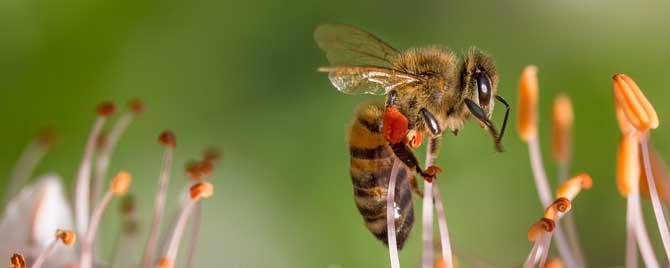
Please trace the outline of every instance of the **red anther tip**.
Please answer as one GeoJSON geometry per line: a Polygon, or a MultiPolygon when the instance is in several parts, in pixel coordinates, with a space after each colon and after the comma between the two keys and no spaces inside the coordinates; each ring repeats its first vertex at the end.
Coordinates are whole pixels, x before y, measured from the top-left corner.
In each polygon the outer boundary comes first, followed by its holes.
{"type": "Polygon", "coordinates": [[[384,114],[383,123],[383,128],[382,132],[386,140],[393,144],[403,141],[408,131],[408,120],[397,108],[393,107],[388,107],[384,114]]]}
{"type": "Polygon", "coordinates": [[[164,131],[159,135],[159,143],[163,145],[171,148],[175,148],[176,146],[176,137],[174,133],[168,130],[164,131]]]}
{"type": "Polygon", "coordinates": [[[97,108],[97,112],[99,116],[109,116],[113,115],[116,109],[115,105],[111,102],[105,101],[107,102],[102,102],[97,108]]]}
{"type": "Polygon", "coordinates": [[[144,103],[141,99],[137,98],[133,99],[128,102],[128,107],[132,114],[133,113],[135,115],[141,115],[144,111],[144,103]]]}
{"type": "Polygon", "coordinates": [[[57,138],[57,133],[53,127],[46,127],[39,131],[38,135],[37,139],[40,144],[48,147],[53,145],[56,141],[58,137],[57,138]]]}
{"type": "Polygon", "coordinates": [[[124,215],[128,215],[133,213],[136,209],[136,203],[134,195],[127,195],[123,197],[123,198],[120,205],[120,212],[124,215]]]}
{"type": "Polygon", "coordinates": [[[207,148],[203,153],[203,161],[210,162],[214,162],[220,159],[222,155],[221,153],[218,149],[214,148],[207,148]]]}

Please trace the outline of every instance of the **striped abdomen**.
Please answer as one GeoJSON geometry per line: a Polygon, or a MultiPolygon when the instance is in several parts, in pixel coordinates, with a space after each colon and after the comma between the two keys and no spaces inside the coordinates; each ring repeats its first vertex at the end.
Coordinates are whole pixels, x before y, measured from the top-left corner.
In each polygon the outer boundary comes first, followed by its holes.
{"type": "MultiPolygon", "coordinates": [[[[355,202],[363,218],[368,229],[380,240],[387,244],[386,211],[386,201],[389,178],[395,157],[390,147],[381,134],[381,127],[384,108],[382,104],[364,104],[358,110],[355,116],[355,121],[350,129],[349,140],[351,161],[350,172],[354,188],[355,202]]],[[[398,175],[395,193],[395,211],[399,214],[395,222],[396,226],[398,249],[402,248],[407,237],[412,228],[414,220],[412,198],[408,178],[408,169],[403,165],[398,175]]]]}

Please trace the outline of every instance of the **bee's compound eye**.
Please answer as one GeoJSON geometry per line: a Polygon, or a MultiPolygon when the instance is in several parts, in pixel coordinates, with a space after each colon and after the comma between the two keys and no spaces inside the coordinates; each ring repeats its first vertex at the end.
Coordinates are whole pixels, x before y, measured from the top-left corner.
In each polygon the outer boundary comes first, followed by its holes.
{"type": "Polygon", "coordinates": [[[487,106],[489,103],[491,99],[491,85],[490,80],[486,74],[485,72],[479,71],[474,74],[478,89],[479,103],[480,106],[487,106]]]}

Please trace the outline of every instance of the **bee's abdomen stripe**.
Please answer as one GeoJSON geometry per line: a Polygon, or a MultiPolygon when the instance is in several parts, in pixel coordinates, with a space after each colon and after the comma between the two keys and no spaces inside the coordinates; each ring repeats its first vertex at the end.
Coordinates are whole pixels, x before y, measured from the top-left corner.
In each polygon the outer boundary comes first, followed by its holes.
{"type": "Polygon", "coordinates": [[[381,121],[379,120],[375,120],[374,122],[370,122],[368,121],[364,118],[358,118],[358,122],[371,132],[373,133],[377,133],[381,132],[381,121]]]}
{"type": "Polygon", "coordinates": [[[350,154],[353,158],[364,159],[380,159],[387,158],[392,155],[387,145],[381,145],[374,148],[367,149],[365,148],[359,148],[351,146],[350,149],[350,154]]]}

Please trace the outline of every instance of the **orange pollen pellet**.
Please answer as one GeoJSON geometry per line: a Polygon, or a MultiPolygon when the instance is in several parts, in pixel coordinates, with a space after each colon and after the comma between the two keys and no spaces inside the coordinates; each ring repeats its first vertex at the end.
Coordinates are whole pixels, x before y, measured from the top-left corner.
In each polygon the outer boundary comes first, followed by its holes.
{"type": "Polygon", "coordinates": [[[613,76],[613,93],[617,106],[620,107],[628,120],[638,131],[643,132],[648,130],[657,128],[659,123],[658,117],[655,110],[633,79],[624,74],[617,74],[613,76]]]}
{"type": "Polygon", "coordinates": [[[132,181],[132,175],[129,173],[125,171],[119,171],[121,172],[117,173],[111,183],[111,187],[110,188],[112,193],[116,195],[124,195],[128,190],[132,181]]]}
{"type": "Polygon", "coordinates": [[[539,85],[538,87],[537,72],[537,67],[533,66],[527,66],[522,72],[519,84],[519,89],[518,122],[517,126],[519,134],[524,141],[528,141],[537,136],[537,117],[538,95],[539,85]]]}
{"type": "Polygon", "coordinates": [[[60,240],[66,245],[72,245],[77,242],[76,241],[77,238],[75,233],[73,231],[69,230],[57,230],[56,233],[56,238],[60,240]]]}
{"type": "Polygon", "coordinates": [[[174,133],[172,131],[166,130],[161,133],[158,140],[160,144],[167,147],[174,148],[176,147],[176,137],[174,133]]]}
{"type": "Polygon", "coordinates": [[[21,254],[15,253],[10,258],[10,260],[11,268],[26,268],[25,259],[21,254]]]}
{"type": "Polygon", "coordinates": [[[386,140],[393,144],[399,143],[404,140],[408,131],[408,120],[397,108],[393,107],[389,107],[384,114],[383,119],[383,126],[382,133],[386,140]]]}
{"type": "Polygon", "coordinates": [[[113,115],[116,109],[115,105],[111,102],[102,102],[97,108],[97,112],[99,116],[109,116],[113,115]]]}
{"type": "Polygon", "coordinates": [[[191,199],[196,200],[196,201],[202,198],[208,198],[212,196],[213,194],[214,188],[212,184],[208,182],[201,182],[194,184],[190,189],[190,195],[191,199]]]}
{"type": "Polygon", "coordinates": [[[144,102],[140,99],[137,98],[133,99],[128,102],[128,107],[131,113],[135,115],[141,115],[144,111],[144,102]]]}

